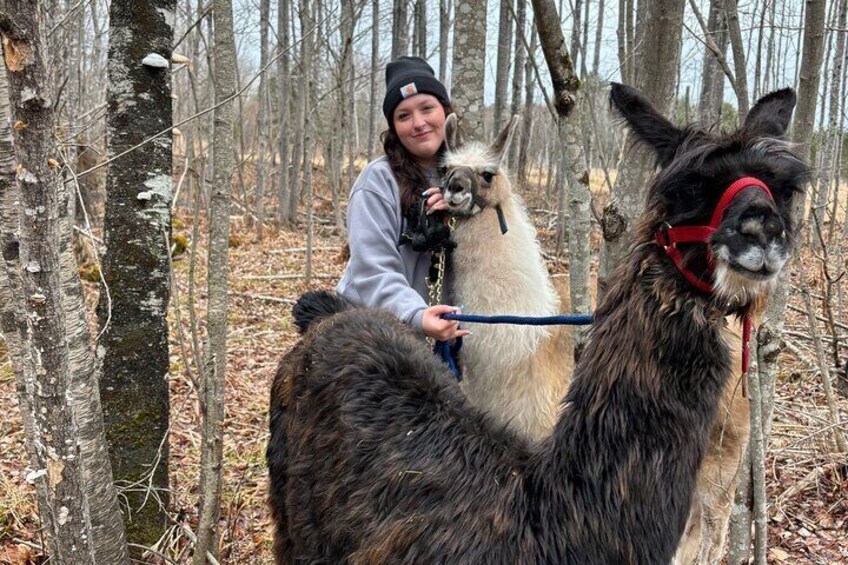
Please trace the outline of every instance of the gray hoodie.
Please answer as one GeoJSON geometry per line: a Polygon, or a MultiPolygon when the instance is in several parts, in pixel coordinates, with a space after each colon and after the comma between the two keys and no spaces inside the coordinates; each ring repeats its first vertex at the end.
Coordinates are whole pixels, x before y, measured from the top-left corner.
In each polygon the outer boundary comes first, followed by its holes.
{"type": "MultiPolygon", "coordinates": [[[[399,188],[385,156],[368,164],[358,177],[351,190],[347,214],[347,223],[350,257],[344,273],[336,288],[340,295],[357,305],[386,308],[415,329],[421,330],[423,312],[427,307],[427,279],[432,253],[414,251],[409,244],[399,245],[405,222],[401,213],[399,188]]],[[[434,170],[430,175],[434,186],[438,179],[434,170]]],[[[422,192],[429,187],[421,187],[422,192]]]]}

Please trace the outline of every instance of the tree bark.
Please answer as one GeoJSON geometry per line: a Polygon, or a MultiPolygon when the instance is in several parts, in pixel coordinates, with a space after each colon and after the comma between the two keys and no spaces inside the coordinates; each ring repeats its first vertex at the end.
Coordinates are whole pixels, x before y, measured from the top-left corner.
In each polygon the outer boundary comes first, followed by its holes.
{"type": "Polygon", "coordinates": [[[369,130],[366,155],[369,162],[372,160],[377,140],[377,127],[380,117],[378,110],[380,103],[378,92],[378,78],[380,74],[377,71],[379,64],[380,36],[379,0],[372,0],[372,19],[371,42],[371,66],[369,108],[369,130]]]}
{"type": "MultiPolygon", "coordinates": [[[[3,307],[2,330],[23,349],[15,361],[21,409],[30,444],[28,448],[34,470],[27,477],[36,487],[48,552],[54,562],[62,564],[84,564],[96,562],[90,511],[73,404],[72,377],[65,323],[60,252],[62,234],[58,219],[68,202],[62,198],[57,149],[54,142],[55,98],[51,88],[45,58],[47,32],[44,6],[39,2],[9,0],[0,6],[0,32],[8,75],[10,118],[15,125],[13,141],[19,197],[17,218],[7,209],[3,210],[3,219],[16,221],[14,226],[4,224],[2,253],[7,267],[6,276],[12,296],[12,308],[3,307]]],[[[2,193],[4,205],[10,192],[7,185],[2,193]]]]}
{"type": "MultiPolygon", "coordinates": [[[[578,102],[580,82],[575,73],[572,61],[567,50],[559,23],[560,19],[551,0],[533,0],[534,19],[553,84],[554,106],[556,110],[558,131],[565,169],[562,173],[567,180],[569,209],[568,225],[569,229],[569,271],[571,306],[573,312],[589,313],[591,309],[589,286],[590,253],[589,249],[590,197],[588,183],[581,183],[579,179],[586,170],[582,153],[582,145],[579,141],[580,123],[575,108],[578,102]]],[[[588,333],[584,327],[575,331],[575,358],[579,356],[588,339],[588,333]]]]}
{"type": "Polygon", "coordinates": [[[510,9],[512,0],[500,0],[500,5],[496,75],[494,110],[494,132],[500,132],[505,123],[504,112],[507,102],[507,90],[511,55],[512,37],[512,24],[513,20],[510,9]]]}
{"type": "Polygon", "coordinates": [[[278,4],[278,20],[277,24],[278,48],[278,60],[277,64],[278,76],[278,98],[280,125],[278,148],[280,163],[280,170],[278,196],[278,223],[282,228],[290,223],[289,208],[289,133],[291,129],[289,122],[289,107],[291,102],[290,73],[290,53],[291,41],[289,31],[290,0],[280,0],[278,4]]]}
{"type": "MultiPolygon", "coordinates": [[[[803,160],[809,160],[821,70],[824,42],[825,0],[807,0],[805,6],[804,36],[798,88],[798,99],[793,118],[791,138],[796,145],[796,152],[803,160]]],[[[764,404],[761,409],[764,429],[755,429],[752,425],[751,434],[762,434],[767,446],[770,433],[778,357],[782,348],[780,343],[784,325],[789,285],[789,269],[784,269],[774,290],[771,294],[757,334],[758,348],[758,371],[749,373],[749,379],[758,378],[764,404]]],[[[747,563],[750,534],[750,525],[745,516],[747,509],[735,504],[731,519],[733,534],[730,541],[731,552],[728,557],[729,563],[747,563]]],[[[805,193],[795,194],[793,205],[793,216],[796,226],[802,217],[805,201],[805,193]]],[[[743,495],[736,498],[748,498],[743,495]]]]}
{"type": "MultiPolygon", "coordinates": [[[[637,26],[634,83],[654,104],[664,115],[671,116],[674,102],[677,72],[680,58],[684,0],[645,0],[643,7],[641,2],[637,26]],[[664,38],[657,42],[651,38],[664,38]]],[[[606,245],[603,249],[599,277],[599,290],[603,289],[605,281],[626,250],[632,223],[642,211],[646,197],[648,180],[654,169],[654,158],[650,150],[641,146],[628,146],[618,168],[618,174],[609,203],[604,210],[601,224],[606,245]]]]}
{"type": "MultiPolygon", "coordinates": [[[[512,80],[511,109],[511,115],[517,115],[521,108],[521,91],[524,81],[526,62],[530,61],[525,44],[525,36],[527,7],[527,0],[516,0],[517,8],[514,14],[515,20],[514,64],[512,80]]],[[[513,143],[509,154],[508,163],[511,170],[515,170],[518,166],[518,160],[520,153],[520,145],[513,143]]]]}
{"type": "Polygon", "coordinates": [[[457,0],[455,10],[454,37],[454,48],[452,66],[452,78],[451,97],[463,130],[470,139],[484,139],[483,127],[486,27],[486,10],[477,2],[470,0],[457,0]]]}
{"type": "Polygon", "coordinates": [[[269,90],[268,72],[264,70],[267,64],[269,57],[270,0],[259,0],[260,26],[260,71],[257,101],[256,129],[258,136],[258,146],[255,161],[255,180],[254,203],[255,223],[254,228],[256,241],[262,241],[265,214],[264,205],[266,161],[270,146],[270,142],[266,114],[268,104],[269,90]]]}
{"type": "Polygon", "coordinates": [[[745,52],[740,27],[737,4],[737,0],[724,0],[725,13],[729,39],[733,55],[734,63],[735,79],[733,87],[737,97],[738,105],[738,115],[740,119],[746,115],[750,106],[749,101],[747,87],[747,70],[745,56],[745,52]]]}
{"type": "Polygon", "coordinates": [[[598,17],[596,30],[594,50],[593,54],[592,75],[596,77],[598,76],[599,70],[601,46],[601,42],[603,34],[604,14],[605,4],[605,0],[599,0],[598,7],[598,17]]]}
{"type": "Polygon", "coordinates": [[[233,158],[233,104],[231,100],[235,93],[235,48],[231,0],[213,0],[214,32],[213,36],[215,101],[213,141],[216,156],[213,167],[213,185],[211,190],[209,212],[209,226],[207,326],[208,330],[205,365],[205,381],[201,390],[202,433],[200,491],[201,495],[197,539],[193,561],[195,565],[207,564],[207,553],[216,559],[218,555],[218,522],[223,450],[224,391],[227,353],[227,336],[230,211],[230,197],[232,188],[233,158]]]}
{"type": "Polygon", "coordinates": [[[407,15],[408,0],[393,0],[393,18],[392,41],[391,59],[393,60],[400,56],[407,54],[408,46],[407,15]]]}
{"type": "MultiPolygon", "coordinates": [[[[100,384],[106,430],[115,480],[123,486],[129,512],[126,522],[129,542],[151,547],[167,530],[169,493],[168,460],[169,397],[168,382],[169,361],[167,312],[170,289],[169,267],[172,189],[172,137],[167,134],[125,156],[109,167],[104,227],[106,250],[103,259],[103,284],[97,312],[103,335],[99,350],[104,369],[100,384]]],[[[115,0],[110,6],[109,86],[107,94],[107,154],[111,158],[172,125],[170,58],[176,0],[115,0]]]]}
{"type": "MultiPolygon", "coordinates": [[[[711,127],[719,123],[723,99],[724,81],[724,74],[716,54],[709,47],[705,47],[699,103],[699,121],[706,127],[711,127]]],[[[727,50],[728,38],[725,15],[723,8],[723,0],[711,0],[707,24],[707,33],[711,34],[713,44],[723,58],[727,50]]]]}
{"type": "Polygon", "coordinates": [[[449,0],[439,0],[439,81],[447,85],[448,46],[450,27],[450,7],[449,0]]]}

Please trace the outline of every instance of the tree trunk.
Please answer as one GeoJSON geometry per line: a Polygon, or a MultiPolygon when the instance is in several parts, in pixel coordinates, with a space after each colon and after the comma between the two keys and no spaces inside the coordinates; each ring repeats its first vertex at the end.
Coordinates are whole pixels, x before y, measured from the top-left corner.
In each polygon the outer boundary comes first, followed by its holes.
{"type": "MultiPolygon", "coordinates": [[[[519,186],[526,187],[527,179],[527,165],[531,133],[533,126],[533,111],[535,86],[534,77],[532,71],[532,54],[527,60],[525,67],[525,97],[523,109],[523,118],[521,122],[521,129],[520,142],[518,148],[517,177],[519,186]]],[[[538,34],[534,27],[531,31],[530,52],[531,54],[535,52],[538,42],[538,34]]]]}
{"type": "Polygon", "coordinates": [[[462,129],[470,139],[484,139],[483,125],[485,61],[486,27],[486,14],[485,5],[469,0],[457,0],[455,11],[454,36],[454,48],[452,66],[452,80],[451,95],[462,129]]]}
{"type": "MultiPolygon", "coordinates": [[[[52,561],[62,564],[96,563],[91,517],[72,398],[72,370],[66,334],[60,255],[62,233],[58,219],[68,202],[62,198],[57,149],[54,142],[55,100],[47,70],[45,57],[47,30],[45,19],[46,7],[39,2],[9,0],[0,7],[0,32],[8,75],[10,116],[12,123],[23,125],[14,129],[13,145],[15,150],[17,187],[19,194],[17,214],[4,206],[2,220],[15,220],[15,226],[3,224],[3,253],[7,268],[5,278],[13,295],[11,308],[3,306],[2,328],[4,335],[18,334],[11,338],[12,347],[21,346],[20,356],[14,358],[21,411],[30,443],[28,450],[34,470],[27,478],[36,485],[41,519],[46,533],[46,545],[52,561]],[[19,234],[16,242],[13,234],[17,229],[19,234]]],[[[10,191],[7,185],[2,194],[4,205],[10,191]]]]}
{"type": "Polygon", "coordinates": [[[416,56],[427,59],[427,9],[425,0],[415,0],[414,13],[414,39],[413,52],[416,56]]]}
{"type": "Polygon", "coordinates": [[[278,195],[278,224],[282,227],[287,226],[290,220],[289,213],[289,133],[292,128],[289,122],[289,107],[291,103],[290,72],[290,52],[291,42],[289,31],[290,0],[280,0],[278,4],[278,27],[277,31],[278,41],[278,101],[280,117],[279,146],[280,173],[278,195]]]}
{"type": "Polygon", "coordinates": [[[507,90],[511,55],[512,39],[512,27],[513,19],[511,13],[511,0],[500,0],[500,6],[496,74],[494,112],[494,132],[498,134],[508,120],[504,121],[504,112],[507,102],[507,90]]]}
{"type": "MultiPolygon", "coordinates": [[[[380,33],[379,0],[372,0],[371,70],[370,82],[369,113],[369,130],[366,155],[369,162],[372,160],[377,140],[377,125],[380,119],[380,113],[378,110],[380,106],[380,101],[378,91],[378,78],[381,74],[377,72],[379,65],[380,33]]],[[[440,74],[444,70],[440,68],[440,74]]]]}
{"type": "Polygon", "coordinates": [[[450,9],[449,0],[439,0],[439,20],[440,24],[439,29],[439,81],[444,84],[447,84],[448,45],[449,41],[450,23],[450,9]]]}
{"type": "MultiPolygon", "coordinates": [[[[634,83],[666,117],[672,115],[681,47],[681,34],[684,2],[680,0],[644,0],[644,6],[640,5],[636,43],[637,47],[634,83]],[[654,41],[650,38],[663,38],[663,41],[654,41]]],[[[628,146],[618,169],[618,174],[609,203],[603,211],[602,228],[606,245],[603,250],[599,278],[599,291],[604,288],[604,282],[626,250],[632,223],[641,212],[645,201],[648,180],[653,172],[654,158],[649,149],[639,146],[628,146]]]]}
{"type": "Polygon", "coordinates": [[[205,365],[205,379],[200,392],[202,421],[201,468],[199,490],[201,494],[197,540],[193,561],[195,565],[204,565],[208,554],[217,559],[218,551],[218,521],[223,449],[224,388],[227,356],[228,274],[230,199],[233,169],[233,104],[231,100],[235,93],[235,50],[231,0],[213,0],[214,33],[213,37],[215,101],[213,143],[216,157],[213,166],[213,184],[210,198],[209,225],[207,326],[208,330],[205,365]]]}
{"type": "Polygon", "coordinates": [[[269,92],[269,73],[265,70],[269,57],[270,0],[259,0],[260,26],[260,71],[257,104],[256,129],[258,136],[258,147],[255,159],[255,182],[254,203],[255,223],[254,228],[256,241],[261,241],[263,236],[264,218],[264,206],[266,159],[269,152],[270,142],[266,115],[269,92]]]}
{"type": "MultiPolygon", "coordinates": [[[[589,248],[590,198],[588,183],[581,183],[579,179],[585,171],[582,147],[579,141],[580,123],[575,108],[578,102],[580,84],[568,53],[559,23],[560,19],[551,0],[533,0],[534,17],[540,40],[552,81],[558,125],[559,142],[563,151],[564,169],[561,174],[567,179],[569,210],[568,224],[569,228],[569,268],[571,307],[574,312],[589,313],[591,309],[589,286],[590,252],[589,248]]],[[[575,331],[575,358],[579,356],[589,336],[585,328],[575,331]]]]}
{"type": "Polygon", "coordinates": [[[749,107],[749,101],[747,87],[747,70],[745,56],[745,47],[742,40],[736,0],[724,0],[725,13],[729,39],[733,55],[734,63],[735,79],[733,87],[737,97],[738,105],[738,116],[743,117],[747,114],[749,107]]]}
{"type": "Polygon", "coordinates": [[[392,41],[391,59],[393,60],[400,56],[407,54],[408,46],[407,15],[408,0],[393,0],[393,18],[392,41]]]}
{"type": "Polygon", "coordinates": [[[600,56],[601,48],[601,43],[603,32],[605,3],[604,0],[599,0],[598,7],[598,16],[595,39],[594,51],[593,55],[592,74],[593,76],[597,77],[599,73],[600,56]]]}
{"type": "MultiPolygon", "coordinates": [[[[151,547],[167,530],[169,490],[168,463],[169,394],[168,385],[169,361],[167,311],[170,287],[169,267],[172,189],[172,138],[168,133],[124,156],[109,167],[104,225],[105,253],[103,259],[104,286],[98,306],[98,316],[103,335],[99,350],[104,364],[100,385],[106,430],[116,482],[132,486],[124,491],[127,503],[127,536],[130,542],[151,547]]],[[[107,94],[107,152],[109,159],[172,125],[170,58],[176,0],[115,0],[110,8],[109,87],[107,94]]]]}
{"type": "MultiPolygon", "coordinates": [[[[521,90],[524,84],[525,62],[529,62],[532,55],[528,56],[525,44],[526,15],[527,0],[516,0],[517,8],[515,15],[515,35],[514,50],[515,56],[512,80],[511,115],[517,115],[521,108],[521,90]]],[[[513,143],[509,155],[508,162],[510,170],[515,170],[518,166],[518,160],[520,153],[520,145],[513,143]]]]}
{"type": "MultiPolygon", "coordinates": [[[[699,120],[706,128],[718,124],[720,118],[724,86],[724,74],[716,55],[709,47],[705,47],[699,104],[699,120]]],[[[707,26],[707,33],[711,34],[713,43],[723,58],[726,52],[728,40],[725,13],[723,9],[724,0],[711,0],[707,26]]]]}
{"type": "MultiPolygon", "coordinates": [[[[809,160],[823,52],[825,10],[825,0],[807,0],[805,9],[804,34],[798,89],[798,102],[794,113],[791,138],[797,146],[796,152],[803,160],[809,160]]],[[[751,435],[761,434],[767,446],[772,416],[778,357],[782,348],[780,343],[784,325],[789,286],[789,269],[784,269],[775,289],[771,294],[757,334],[758,350],[758,371],[749,373],[749,379],[758,378],[764,404],[761,408],[764,429],[751,429],[751,435]]],[[[731,518],[732,532],[728,562],[732,564],[748,563],[748,554],[750,546],[750,524],[746,508],[735,505],[731,518]]],[[[796,223],[801,219],[805,202],[804,192],[794,195],[793,214],[796,223]]],[[[737,499],[747,499],[742,493],[737,499]]]]}
{"type": "MultiPolygon", "coordinates": [[[[303,38],[302,44],[302,60],[305,80],[304,87],[304,127],[303,178],[302,191],[306,192],[307,198],[307,232],[305,266],[305,282],[308,286],[311,280],[313,261],[313,245],[314,211],[313,207],[314,191],[312,180],[312,165],[314,146],[314,135],[315,127],[312,110],[315,106],[315,92],[317,80],[317,66],[315,61],[316,43],[314,34],[303,38]]],[[[315,19],[312,12],[312,8],[305,6],[300,13],[302,29],[307,31],[315,26],[315,19]]]]}

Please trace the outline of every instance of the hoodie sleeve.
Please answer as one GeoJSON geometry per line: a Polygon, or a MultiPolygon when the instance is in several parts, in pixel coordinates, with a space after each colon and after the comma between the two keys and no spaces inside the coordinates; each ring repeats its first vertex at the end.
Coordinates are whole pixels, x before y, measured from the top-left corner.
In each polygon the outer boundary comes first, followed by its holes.
{"type": "Polygon", "coordinates": [[[423,311],[428,307],[425,301],[407,278],[404,260],[398,247],[402,226],[397,204],[390,196],[398,194],[393,181],[385,177],[391,172],[385,170],[368,170],[355,184],[348,205],[347,223],[349,238],[350,256],[346,276],[348,283],[342,294],[357,303],[370,307],[386,308],[406,323],[417,329],[421,330],[423,311]]]}

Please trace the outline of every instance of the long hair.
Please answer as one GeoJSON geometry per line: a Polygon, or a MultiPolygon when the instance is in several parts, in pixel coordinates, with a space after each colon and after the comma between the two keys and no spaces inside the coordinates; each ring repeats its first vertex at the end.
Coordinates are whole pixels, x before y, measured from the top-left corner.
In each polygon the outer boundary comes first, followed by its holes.
{"type": "MultiPolygon", "coordinates": [[[[381,134],[381,141],[391,169],[399,188],[401,209],[402,214],[412,226],[417,226],[418,216],[418,210],[421,200],[421,192],[429,187],[430,182],[424,170],[402,144],[395,130],[393,121],[390,121],[388,129],[381,134]]],[[[439,99],[447,117],[453,111],[453,106],[448,102],[439,99]]],[[[444,141],[439,150],[439,158],[445,151],[444,141]]]]}

